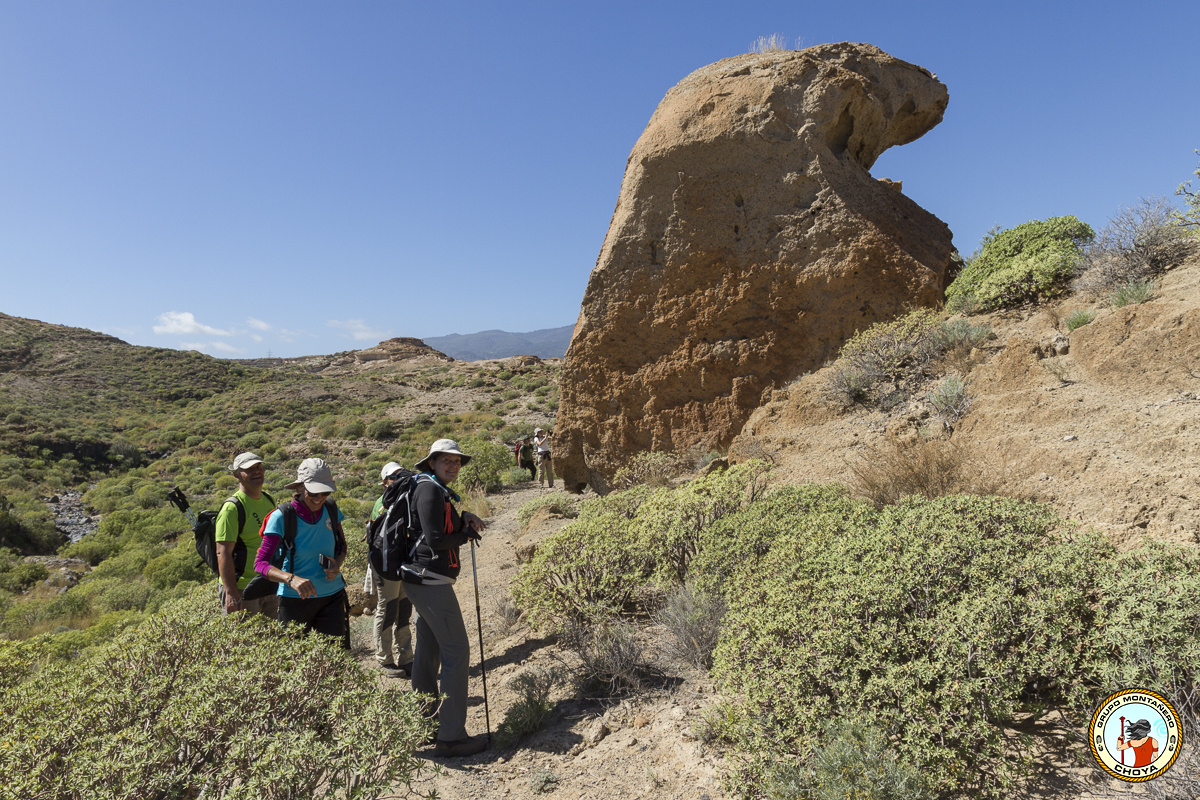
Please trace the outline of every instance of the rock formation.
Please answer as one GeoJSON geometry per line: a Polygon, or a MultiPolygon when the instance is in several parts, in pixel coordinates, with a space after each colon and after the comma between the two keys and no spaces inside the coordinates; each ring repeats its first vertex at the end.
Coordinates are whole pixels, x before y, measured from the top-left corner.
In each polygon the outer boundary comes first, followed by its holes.
{"type": "Polygon", "coordinates": [[[913,306],[938,304],[951,277],[951,234],[946,225],[901,194],[899,183],[874,180],[868,170],[885,149],[917,139],[940,121],[949,97],[946,88],[928,70],[899,60],[870,45],[843,43],[728,58],[692,73],[667,93],[630,155],[614,215],[587,288],[562,373],[554,464],[569,488],[607,490],[607,479],[630,455],[645,450],[711,449],[726,446],[770,391],[831,358],[848,335],[913,306]]]}

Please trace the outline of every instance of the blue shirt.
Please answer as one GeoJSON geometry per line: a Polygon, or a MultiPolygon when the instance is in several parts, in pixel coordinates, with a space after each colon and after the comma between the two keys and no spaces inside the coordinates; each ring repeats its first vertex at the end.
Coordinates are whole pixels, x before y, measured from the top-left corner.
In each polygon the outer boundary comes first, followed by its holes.
{"type": "MultiPolygon", "coordinates": [[[[344,589],[346,585],[340,573],[335,581],[329,581],[319,563],[318,555],[322,554],[334,559],[336,550],[336,540],[326,506],[316,524],[308,523],[297,514],[297,530],[294,550],[286,555],[282,569],[286,572],[293,573],[310,581],[315,588],[317,597],[330,596],[344,589]]],[[[282,513],[277,509],[268,516],[263,535],[284,536],[284,525],[282,513]]],[[[298,592],[285,584],[280,584],[277,594],[284,597],[299,597],[298,592]]],[[[344,515],[339,508],[338,515],[339,522],[344,521],[344,515]]]]}

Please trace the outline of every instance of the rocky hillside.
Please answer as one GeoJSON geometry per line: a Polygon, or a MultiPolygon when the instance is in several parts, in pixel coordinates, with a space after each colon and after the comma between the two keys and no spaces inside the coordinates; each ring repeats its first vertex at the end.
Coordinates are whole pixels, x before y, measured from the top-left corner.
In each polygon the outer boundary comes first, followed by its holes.
{"type": "MultiPolygon", "coordinates": [[[[940,369],[965,372],[972,404],[949,438],[965,460],[999,492],[1048,501],[1069,517],[1100,529],[1123,546],[1145,537],[1200,544],[1200,257],[1195,257],[1160,277],[1154,296],[1145,303],[1116,308],[1074,296],[1035,307],[971,317],[969,322],[990,327],[995,337],[964,359],[940,369]],[[1068,333],[1065,320],[1072,311],[1095,308],[1094,320],[1068,333]]],[[[770,401],[755,412],[729,450],[732,457],[767,456],[777,463],[785,481],[839,481],[855,486],[865,465],[880,464],[931,433],[946,436],[924,392],[888,411],[840,408],[824,398],[834,367],[826,366],[774,392],[770,401]]]]}

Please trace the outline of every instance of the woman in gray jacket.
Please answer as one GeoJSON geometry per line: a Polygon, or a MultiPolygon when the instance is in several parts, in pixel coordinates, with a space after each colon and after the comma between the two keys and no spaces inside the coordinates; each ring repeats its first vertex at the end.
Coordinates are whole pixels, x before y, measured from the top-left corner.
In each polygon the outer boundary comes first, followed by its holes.
{"type": "Polygon", "coordinates": [[[455,481],[462,466],[471,460],[452,439],[440,439],[431,446],[429,454],[415,465],[418,474],[411,501],[418,530],[418,540],[410,562],[401,570],[407,595],[418,613],[412,683],[414,690],[433,697],[444,695],[438,714],[439,727],[434,753],[445,758],[473,755],[487,748],[484,738],[468,736],[465,728],[470,654],[470,643],[453,584],[460,573],[459,549],[471,539],[478,540],[485,525],[481,518],[468,512],[459,513],[452,503],[460,498],[449,486],[455,481]]]}

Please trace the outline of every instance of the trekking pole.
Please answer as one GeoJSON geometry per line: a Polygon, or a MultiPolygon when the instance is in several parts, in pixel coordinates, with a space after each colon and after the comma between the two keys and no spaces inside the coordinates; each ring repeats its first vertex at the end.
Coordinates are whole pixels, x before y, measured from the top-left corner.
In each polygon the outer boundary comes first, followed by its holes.
{"type": "MultiPolygon", "coordinates": [[[[1118,739],[1118,744],[1124,743],[1125,728],[1124,723],[1125,716],[1120,717],[1120,733],[1118,739]]],[[[1122,766],[1125,764],[1125,750],[1120,750],[1122,766]]]]}
{"type": "Polygon", "coordinates": [[[167,495],[167,500],[177,507],[180,511],[186,515],[190,523],[195,527],[198,521],[189,504],[185,496],[178,487],[174,487],[167,495]]]}
{"type": "Polygon", "coordinates": [[[476,611],[481,662],[481,671],[485,712],[485,721],[489,747],[491,744],[490,716],[488,701],[486,678],[484,645],[483,641],[479,592],[475,553],[475,542],[472,538],[471,543],[472,570],[474,582],[476,611]]]}

